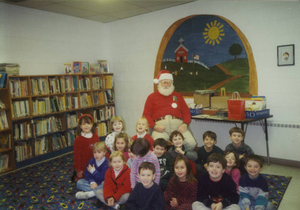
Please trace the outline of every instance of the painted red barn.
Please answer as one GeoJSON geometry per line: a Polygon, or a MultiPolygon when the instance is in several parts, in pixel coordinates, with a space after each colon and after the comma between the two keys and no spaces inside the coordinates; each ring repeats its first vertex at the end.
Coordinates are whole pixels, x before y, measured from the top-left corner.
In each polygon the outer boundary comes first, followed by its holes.
{"type": "Polygon", "coordinates": [[[176,49],[174,53],[175,53],[175,62],[187,63],[188,61],[188,50],[184,45],[184,41],[181,37],[179,41],[179,45],[176,49]]]}

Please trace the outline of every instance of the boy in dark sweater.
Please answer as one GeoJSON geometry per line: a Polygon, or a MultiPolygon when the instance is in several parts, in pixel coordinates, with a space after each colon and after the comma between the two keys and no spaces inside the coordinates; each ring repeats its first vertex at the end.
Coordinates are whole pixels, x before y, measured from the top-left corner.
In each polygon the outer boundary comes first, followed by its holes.
{"type": "Polygon", "coordinates": [[[195,161],[198,175],[200,175],[204,174],[207,170],[207,160],[210,155],[214,153],[219,153],[223,155],[223,150],[216,146],[217,140],[217,134],[211,131],[205,131],[207,132],[203,133],[203,143],[204,145],[197,150],[198,157],[199,158],[195,161]]]}
{"type": "Polygon", "coordinates": [[[269,193],[267,181],[260,175],[260,171],[262,170],[263,162],[260,156],[254,155],[247,155],[245,162],[245,169],[248,172],[241,177],[239,182],[240,200],[239,204],[242,210],[258,209],[261,210],[271,210],[276,209],[274,205],[270,202],[268,202],[268,197],[269,193]]]}
{"type": "Polygon", "coordinates": [[[163,138],[159,138],[154,141],[153,149],[154,154],[157,156],[160,166],[161,177],[160,178],[160,182],[159,186],[161,187],[162,191],[166,191],[165,190],[169,181],[172,176],[173,172],[172,171],[173,165],[172,161],[165,153],[167,150],[167,140],[166,142],[163,138]]]}
{"type": "Polygon", "coordinates": [[[206,209],[219,210],[224,209],[229,210],[238,210],[241,208],[237,205],[239,200],[239,196],[236,190],[236,184],[229,175],[225,173],[226,164],[226,160],[223,155],[218,153],[213,153],[215,154],[210,155],[207,162],[208,165],[207,170],[208,172],[203,175],[200,179],[198,183],[198,188],[197,201],[193,203],[192,208],[194,210],[206,209]]]}
{"type": "Polygon", "coordinates": [[[126,204],[126,208],[130,210],[163,210],[164,208],[164,198],[161,190],[159,186],[153,181],[155,178],[155,167],[153,163],[149,162],[144,162],[140,164],[139,169],[139,178],[141,182],[139,182],[136,184],[129,197],[126,204]]]}

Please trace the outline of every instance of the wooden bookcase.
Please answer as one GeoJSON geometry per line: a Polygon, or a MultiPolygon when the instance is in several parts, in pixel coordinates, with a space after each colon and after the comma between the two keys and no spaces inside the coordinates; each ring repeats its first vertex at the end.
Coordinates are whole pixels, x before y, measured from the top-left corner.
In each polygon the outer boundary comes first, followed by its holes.
{"type": "Polygon", "coordinates": [[[0,108],[0,114],[2,118],[2,123],[6,123],[4,127],[0,128],[0,138],[6,139],[6,143],[7,144],[2,147],[0,147],[0,153],[1,163],[0,174],[3,173],[13,170],[15,168],[15,164],[14,151],[12,141],[12,124],[10,104],[9,97],[9,89],[7,88],[0,88],[0,99],[3,104],[4,102],[5,108],[0,108]],[[3,166],[8,166],[6,167],[3,166]]]}
{"type": "Polygon", "coordinates": [[[63,154],[67,152],[73,151],[73,146],[76,135],[77,122],[80,114],[89,114],[93,116],[97,129],[98,137],[103,139],[107,134],[108,123],[111,117],[115,114],[114,107],[114,85],[112,72],[103,74],[44,75],[8,76],[8,102],[11,112],[10,121],[13,149],[12,155],[16,156],[12,166],[18,168],[63,154]]]}

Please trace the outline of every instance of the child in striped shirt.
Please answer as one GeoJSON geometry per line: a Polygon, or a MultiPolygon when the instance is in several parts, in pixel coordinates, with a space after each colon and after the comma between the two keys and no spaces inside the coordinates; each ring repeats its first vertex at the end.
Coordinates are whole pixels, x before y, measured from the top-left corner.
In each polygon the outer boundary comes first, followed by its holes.
{"type": "Polygon", "coordinates": [[[156,174],[154,182],[158,184],[159,186],[160,178],[160,167],[159,162],[155,154],[154,155],[152,151],[150,151],[150,144],[147,139],[143,138],[139,138],[134,141],[134,142],[131,147],[131,151],[135,156],[132,163],[131,168],[130,178],[131,182],[131,188],[133,189],[138,181],[139,182],[140,182],[139,175],[138,177],[139,171],[138,172],[139,165],[143,162],[150,162],[154,164],[155,168],[155,174],[156,174]]]}

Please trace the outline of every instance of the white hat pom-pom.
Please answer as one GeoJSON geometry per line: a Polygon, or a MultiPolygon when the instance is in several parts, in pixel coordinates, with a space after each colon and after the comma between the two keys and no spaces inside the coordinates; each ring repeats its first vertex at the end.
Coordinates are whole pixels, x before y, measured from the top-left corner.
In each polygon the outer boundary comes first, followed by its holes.
{"type": "Polygon", "coordinates": [[[155,79],[153,80],[155,84],[158,84],[159,82],[159,80],[157,79],[155,79]]]}

